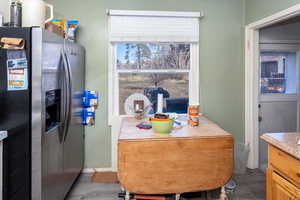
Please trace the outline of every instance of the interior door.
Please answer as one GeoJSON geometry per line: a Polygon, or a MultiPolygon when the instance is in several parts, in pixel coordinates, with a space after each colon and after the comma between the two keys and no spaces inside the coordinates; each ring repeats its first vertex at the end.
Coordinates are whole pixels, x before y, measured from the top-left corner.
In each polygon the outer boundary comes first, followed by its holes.
{"type": "MultiPolygon", "coordinates": [[[[260,58],[260,84],[259,107],[259,133],[261,137],[264,133],[281,132],[291,132],[299,130],[299,103],[298,88],[299,80],[298,60],[297,51],[268,51],[261,51],[260,58]]],[[[259,167],[265,172],[267,165],[267,144],[263,141],[259,139],[259,167]]]]}

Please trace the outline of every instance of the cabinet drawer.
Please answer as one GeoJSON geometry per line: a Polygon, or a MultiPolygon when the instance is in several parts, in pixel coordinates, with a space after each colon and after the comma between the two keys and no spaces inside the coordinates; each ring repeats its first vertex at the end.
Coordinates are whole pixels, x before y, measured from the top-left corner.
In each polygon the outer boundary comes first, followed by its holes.
{"type": "Polygon", "coordinates": [[[269,163],[272,165],[274,169],[279,171],[281,173],[287,177],[297,185],[300,186],[300,160],[299,160],[284,152],[270,145],[269,146],[269,163]]]}
{"type": "Polygon", "coordinates": [[[273,172],[272,177],[273,184],[272,185],[272,200],[295,200],[300,198],[300,189],[295,186],[288,181],[283,178],[275,172],[273,172]]]}

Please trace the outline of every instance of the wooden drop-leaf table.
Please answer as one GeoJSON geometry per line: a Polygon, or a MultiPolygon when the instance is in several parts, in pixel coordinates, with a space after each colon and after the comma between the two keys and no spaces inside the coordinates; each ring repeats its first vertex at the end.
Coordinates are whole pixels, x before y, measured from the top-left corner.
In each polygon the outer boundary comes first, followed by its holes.
{"type": "Polygon", "coordinates": [[[140,121],[129,117],[123,119],[118,140],[118,177],[121,184],[127,192],[139,194],[180,194],[190,192],[196,192],[215,189],[224,186],[232,177],[234,165],[234,141],[232,135],[221,128],[216,124],[201,115],[200,120],[200,125],[196,127],[185,126],[180,129],[173,130],[170,135],[159,135],[154,133],[153,130],[141,130],[135,127],[140,121]]]}

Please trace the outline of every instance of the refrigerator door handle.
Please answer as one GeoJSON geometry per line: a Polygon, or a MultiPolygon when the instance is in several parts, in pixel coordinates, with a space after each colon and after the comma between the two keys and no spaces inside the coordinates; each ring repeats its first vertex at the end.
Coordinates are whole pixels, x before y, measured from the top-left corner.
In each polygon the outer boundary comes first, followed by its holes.
{"type": "MultiPolygon", "coordinates": [[[[69,93],[68,97],[69,101],[68,107],[69,106],[68,112],[67,125],[67,130],[69,129],[72,115],[72,91],[73,85],[71,69],[70,62],[67,55],[65,53],[66,58],[68,71],[69,75],[69,84],[68,89],[69,93]]],[[[67,131],[65,136],[64,141],[66,140],[68,133],[68,131],[67,131]]]]}
{"type": "Polygon", "coordinates": [[[63,141],[65,141],[68,134],[68,132],[70,124],[71,119],[72,105],[72,79],[71,68],[70,63],[67,56],[65,52],[64,51],[64,56],[65,64],[68,76],[67,95],[67,110],[66,123],[66,127],[64,136],[63,141]]]}
{"type": "Polygon", "coordinates": [[[70,81],[68,65],[65,54],[64,50],[62,50],[62,55],[64,70],[63,68],[65,77],[64,84],[64,107],[63,124],[63,129],[62,142],[64,141],[68,130],[68,118],[70,106],[68,105],[70,104],[69,97],[70,96],[69,91],[70,86],[69,85],[70,81]]]}

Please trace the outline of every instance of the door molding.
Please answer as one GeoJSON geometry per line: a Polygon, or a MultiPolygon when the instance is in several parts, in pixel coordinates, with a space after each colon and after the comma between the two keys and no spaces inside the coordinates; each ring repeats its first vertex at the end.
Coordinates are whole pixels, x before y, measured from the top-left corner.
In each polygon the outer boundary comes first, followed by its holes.
{"type": "Polygon", "coordinates": [[[258,168],[259,164],[259,142],[258,133],[259,129],[258,118],[259,79],[259,29],[276,23],[290,18],[295,16],[300,15],[300,4],[298,4],[289,8],[276,13],[272,15],[257,21],[245,26],[245,143],[249,144],[250,150],[248,163],[248,167],[252,169],[258,168]]]}
{"type": "Polygon", "coordinates": [[[260,95],[260,99],[259,102],[293,102],[298,101],[299,97],[298,98],[298,94],[289,94],[283,95],[277,94],[279,95],[273,94],[270,94],[266,95],[260,95]]]}

